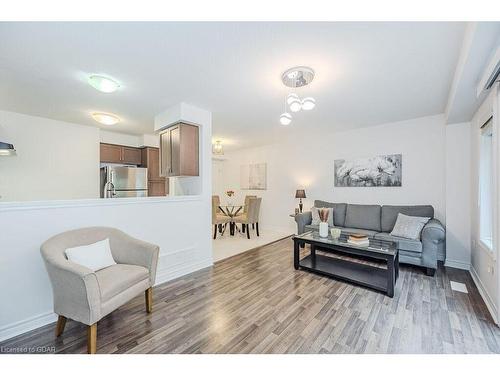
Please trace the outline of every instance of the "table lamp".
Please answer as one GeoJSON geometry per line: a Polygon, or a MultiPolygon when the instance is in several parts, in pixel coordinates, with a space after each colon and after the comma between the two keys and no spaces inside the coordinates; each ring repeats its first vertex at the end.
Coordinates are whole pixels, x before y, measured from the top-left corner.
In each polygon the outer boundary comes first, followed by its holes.
{"type": "Polygon", "coordinates": [[[301,214],[302,212],[303,207],[302,198],[306,198],[305,190],[301,189],[297,189],[299,190],[296,190],[295,198],[299,198],[299,210],[301,214]]]}

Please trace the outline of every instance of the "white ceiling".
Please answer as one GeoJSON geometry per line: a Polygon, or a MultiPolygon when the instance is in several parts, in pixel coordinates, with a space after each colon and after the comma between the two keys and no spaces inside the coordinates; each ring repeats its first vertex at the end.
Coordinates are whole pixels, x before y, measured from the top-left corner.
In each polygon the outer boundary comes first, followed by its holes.
{"type": "Polygon", "coordinates": [[[0,109],[96,126],[89,113],[96,111],[111,112],[121,117],[124,122],[106,129],[130,133],[149,133],[153,131],[153,119],[156,114],[181,101],[213,111],[214,135],[233,147],[244,147],[272,142],[288,135],[298,135],[311,130],[334,131],[367,126],[436,114],[444,112],[465,29],[465,23],[419,23],[0,23],[0,109]],[[291,126],[283,127],[278,121],[288,89],[281,84],[280,74],[293,65],[308,65],[317,72],[312,84],[296,91],[300,95],[315,96],[317,105],[313,111],[296,114],[291,126]],[[122,88],[114,94],[101,94],[86,84],[86,77],[92,73],[104,73],[122,82],[122,88]]]}

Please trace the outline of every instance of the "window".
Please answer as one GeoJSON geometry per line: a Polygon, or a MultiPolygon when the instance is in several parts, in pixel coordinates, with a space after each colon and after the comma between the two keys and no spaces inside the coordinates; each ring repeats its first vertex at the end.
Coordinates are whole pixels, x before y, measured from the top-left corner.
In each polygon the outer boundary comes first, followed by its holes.
{"type": "Polygon", "coordinates": [[[493,148],[492,125],[492,119],[490,118],[481,128],[480,151],[479,180],[479,235],[481,243],[491,251],[493,251],[492,237],[493,221],[493,148]]]}

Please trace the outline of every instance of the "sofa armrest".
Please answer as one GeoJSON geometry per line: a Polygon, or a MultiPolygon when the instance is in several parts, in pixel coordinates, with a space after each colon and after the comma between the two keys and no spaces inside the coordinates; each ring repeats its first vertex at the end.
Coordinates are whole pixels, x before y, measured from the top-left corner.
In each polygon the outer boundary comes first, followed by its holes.
{"type": "Polygon", "coordinates": [[[159,254],[159,246],[132,237],[122,232],[115,239],[118,246],[112,248],[113,257],[117,263],[137,265],[147,268],[149,270],[151,287],[155,282],[156,272],[159,254]]]}
{"type": "Polygon", "coordinates": [[[305,232],[305,226],[311,224],[312,220],[312,215],[311,211],[307,211],[296,215],[295,220],[297,224],[298,230],[298,234],[301,234],[305,232]]]}
{"type": "Polygon", "coordinates": [[[423,241],[430,241],[436,244],[440,243],[440,242],[444,241],[445,237],[445,229],[439,220],[435,219],[431,219],[427,223],[422,230],[421,236],[423,241]]]}
{"type": "Polygon", "coordinates": [[[437,269],[437,263],[438,253],[445,251],[445,228],[439,221],[435,219],[431,219],[424,227],[421,234],[422,248],[422,265],[428,268],[433,269],[437,269]]]}

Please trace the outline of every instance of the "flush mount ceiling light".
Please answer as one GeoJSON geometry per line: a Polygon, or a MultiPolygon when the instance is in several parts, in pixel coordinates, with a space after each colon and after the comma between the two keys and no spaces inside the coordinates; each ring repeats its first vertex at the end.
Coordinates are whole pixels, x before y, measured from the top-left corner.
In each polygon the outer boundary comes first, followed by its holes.
{"type": "Polygon", "coordinates": [[[100,75],[91,75],[88,79],[88,83],[94,88],[99,91],[105,93],[111,93],[115,92],[120,86],[119,83],[112,79],[111,78],[100,75]]]}
{"type": "Polygon", "coordinates": [[[114,125],[120,122],[120,118],[115,115],[107,113],[103,113],[97,112],[96,113],[92,113],[92,118],[93,116],[94,120],[104,125],[114,125]]]}
{"type": "Polygon", "coordinates": [[[213,148],[212,151],[214,155],[224,155],[223,146],[221,141],[219,140],[213,144],[213,148]]]}
{"type": "Polygon", "coordinates": [[[290,124],[292,120],[292,116],[288,113],[286,112],[282,114],[281,113],[280,119],[280,123],[283,125],[288,125],[290,124]]]}
{"type": "Polygon", "coordinates": [[[293,88],[303,87],[311,83],[314,78],[315,74],[311,68],[303,66],[295,67],[289,69],[282,74],[282,81],[285,86],[293,88]]]}
{"type": "Polygon", "coordinates": [[[16,151],[13,145],[8,143],[0,142],[0,156],[14,156],[16,155],[16,151]]]}
{"type": "Polygon", "coordinates": [[[289,94],[287,98],[287,104],[288,104],[290,109],[292,112],[296,112],[300,111],[302,107],[302,103],[297,94],[289,94]]]}
{"type": "Polygon", "coordinates": [[[311,97],[307,97],[302,100],[302,104],[301,105],[302,109],[308,111],[308,110],[312,110],[315,106],[315,99],[311,97]]]}

